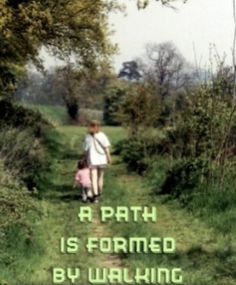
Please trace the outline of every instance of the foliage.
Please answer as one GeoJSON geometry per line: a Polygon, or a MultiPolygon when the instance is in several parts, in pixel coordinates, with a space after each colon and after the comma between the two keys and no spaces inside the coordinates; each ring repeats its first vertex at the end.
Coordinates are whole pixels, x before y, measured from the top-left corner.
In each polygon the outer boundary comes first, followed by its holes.
{"type": "Polygon", "coordinates": [[[186,106],[175,118],[175,124],[173,128],[168,129],[166,139],[164,142],[167,148],[169,146],[169,151],[175,156],[194,158],[200,157],[210,161],[217,161],[223,137],[225,133],[225,129],[230,117],[231,111],[231,107],[223,97],[216,94],[214,90],[211,86],[204,86],[197,89],[190,94],[186,99],[186,106]]]}
{"type": "Polygon", "coordinates": [[[182,160],[176,162],[167,173],[166,178],[160,190],[160,194],[171,194],[174,198],[179,198],[187,193],[187,195],[190,195],[191,191],[194,191],[200,180],[208,175],[208,171],[206,169],[206,165],[204,165],[204,161],[196,160],[195,161],[191,160],[182,160]]]}
{"type": "MultiPolygon", "coordinates": [[[[145,124],[140,118],[146,118],[138,112],[132,113],[133,109],[126,103],[124,107],[130,123],[135,122],[134,126],[138,131],[130,132],[130,139],[119,144],[119,151],[123,159],[131,169],[139,173],[146,174],[150,184],[156,194],[164,194],[166,199],[175,199],[179,201],[182,207],[185,207],[196,215],[203,217],[212,226],[226,234],[233,230],[233,224],[224,217],[234,220],[235,201],[236,197],[234,192],[236,163],[235,158],[235,129],[236,123],[235,104],[232,99],[233,95],[232,89],[233,83],[232,69],[225,67],[221,65],[219,70],[200,85],[197,81],[191,86],[187,86],[186,92],[174,93],[169,97],[181,94],[179,105],[173,108],[174,112],[170,113],[168,125],[164,125],[161,132],[161,136],[155,137],[151,144],[150,136],[151,132],[155,132],[159,124],[145,124]],[[217,215],[218,223],[216,220],[215,215],[217,215]]],[[[152,108],[145,114],[153,114],[162,109],[164,102],[160,100],[160,110],[156,104],[152,104],[152,108]]],[[[138,99],[130,106],[138,106],[138,110],[146,104],[138,104],[138,99]]],[[[143,93],[142,99],[146,97],[143,93]]],[[[148,94],[147,88],[145,94],[148,94]]],[[[144,112],[143,108],[140,113],[144,112]]]]}
{"type": "Polygon", "coordinates": [[[152,161],[158,153],[159,149],[157,148],[159,147],[157,143],[159,137],[150,135],[146,136],[144,134],[140,135],[130,137],[129,139],[118,142],[118,143],[115,147],[114,153],[119,154],[127,165],[130,170],[135,171],[140,174],[144,173],[149,167],[152,161]]]}
{"type": "Polygon", "coordinates": [[[41,246],[38,242],[34,228],[34,222],[39,218],[40,210],[37,204],[29,194],[26,188],[22,186],[17,177],[15,177],[8,171],[5,168],[1,159],[0,162],[0,201],[1,205],[0,210],[0,229],[1,233],[0,246],[0,273],[1,283],[6,268],[12,267],[19,259],[27,259],[33,253],[35,254],[41,250],[41,246]]]}
{"type": "Polygon", "coordinates": [[[107,86],[106,91],[105,89],[104,104],[104,119],[103,117],[104,122],[108,125],[114,125],[112,126],[120,125],[121,123],[118,117],[118,113],[124,104],[125,98],[127,98],[128,95],[129,97],[130,89],[130,85],[128,82],[121,80],[116,80],[118,79],[111,81],[107,86]]]}
{"type": "Polygon", "coordinates": [[[46,1],[42,0],[32,1],[25,0],[21,1],[12,1],[0,0],[0,70],[1,74],[0,87],[1,92],[8,92],[13,89],[20,74],[24,73],[24,66],[29,60],[33,60],[39,65],[41,64],[37,60],[37,56],[40,49],[43,45],[47,47],[56,54],[65,55],[74,52],[80,65],[82,65],[90,68],[98,63],[98,56],[105,57],[113,52],[114,50],[108,39],[107,13],[113,9],[119,8],[111,1],[94,0],[93,3],[86,1],[67,0],[55,1],[46,1]]]}
{"type": "Polygon", "coordinates": [[[48,137],[48,131],[52,132],[52,127],[47,121],[43,119],[40,113],[35,111],[13,103],[6,100],[0,100],[0,108],[5,111],[0,114],[0,158],[3,160],[5,167],[15,173],[19,180],[24,182],[29,189],[33,189],[35,187],[43,187],[43,186],[47,179],[47,175],[50,171],[51,158],[49,154],[50,145],[50,141],[48,137]]]}
{"type": "Polygon", "coordinates": [[[37,137],[40,137],[46,130],[50,128],[50,124],[45,120],[39,112],[24,107],[8,100],[2,99],[0,101],[0,111],[1,109],[0,118],[0,128],[8,126],[9,127],[24,129],[25,128],[31,128],[34,133],[37,137]]]}
{"type": "Polygon", "coordinates": [[[137,62],[135,61],[131,61],[127,62],[124,62],[120,71],[119,72],[119,78],[126,79],[132,81],[139,81],[142,77],[142,76],[139,70],[139,66],[137,62]]]}
{"type": "Polygon", "coordinates": [[[34,204],[32,198],[31,200],[28,192],[27,194],[27,189],[22,186],[17,178],[13,176],[13,174],[5,169],[4,165],[2,160],[0,160],[0,182],[1,188],[0,186],[1,214],[0,227],[7,227],[11,223],[15,223],[19,222],[22,218],[22,214],[32,209],[34,204]]]}
{"type": "Polygon", "coordinates": [[[162,101],[166,97],[180,90],[185,88],[189,85],[190,81],[191,70],[188,64],[185,59],[174,44],[171,42],[165,42],[160,44],[148,44],[146,47],[146,57],[144,60],[140,60],[140,64],[143,70],[143,74],[146,81],[153,86],[156,90],[157,95],[161,97],[162,101]]]}
{"type": "Polygon", "coordinates": [[[1,131],[0,146],[0,155],[1,159],[3,159],[5,167],[13,172],[16,177],[20,180],[24,182],[28,189],[32,189],[35,187],[41,187],[45,184],[46,180],[46,176],[50,169],[50,160],[47,153],[47,148],[44,143],[42,138],[38,138],[34,135],[33,131],[29,129],[24,131],[17,129],[7,129],[1,131]]]}
{"type": "Polygon", "coordinates": [[[158,98],[153,94],[153,89],[148,85],[141,83],[136,83],[131,86],[128,94],[120,107],[120,109],[117,116],[124,126],[128,127],[130,134],[136,136],[140,131],[145,130],[153,127],[157,125],[160,114],[160,106],[158,98]]]}
{"type": "Polygon", "coordinates": [[[97,71],[96,69],[92,71],[88,69],[76,68],[75,66],[69,65],[61,67],[55,70],[53,78],[54,86],[54,90],[51,90],[53,94],[57,94],[58,98],[57,99],[59,102],[62,101],[66,107],[69,117],[74,121],[78,121],[80,117],[80,109],[95,109],[102,110],[103,93],[105,92],[107,85],[112,78],[112,74],[109,66],[102,62],[100,67],[97,71]]]}
{"type": "Polygon", "coordinates": [[[56,105],[60,106],[64,105],[63,97],[61,93],[65,90],[61,88],[60,82],[58,79],[58,75],[55,70],[46,72],[44,75],[38,72],[29,71],[25,77],[21,81],[18,85],[15,93],[14,94],[14,98],[21,102],[29,104],[42,105],[56,105]]]}

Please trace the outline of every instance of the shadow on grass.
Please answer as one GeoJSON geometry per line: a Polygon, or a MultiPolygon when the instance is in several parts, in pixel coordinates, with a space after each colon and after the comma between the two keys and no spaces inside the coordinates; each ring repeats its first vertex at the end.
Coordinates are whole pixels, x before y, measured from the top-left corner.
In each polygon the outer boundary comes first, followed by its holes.
{"type": "Polygon", "coordinates": [[[75,189],[74,190],[72,185],[64,184],[59,185],[57,184],[52,184],[48,186],[50,190],[46,194],[45,192],[44,198],[45,198],[52,201],[61,201],[65,202],[80,201],[82,200],[81,193],[79,187],[75,189]]]}
{"type": "MultiPolygon", "coordinates": [[[[202,268],[211,266],[213,270],[217,273],[215,277],[217,280],[223,277],[229,277],[236,281],[236,266],[235,268],[236,260],[235,256],[236,254],[236,250],[229,246],[225,248],[216,249],[211,251],[206,250],[200,245],[198,246],[193,246],[187,252],[180,251],[175,254],[171,256],[164,257],[164,262],[176,264],[176,260],[184,269],[184,265],[188,264],[188,268],[193,268],[199,270],[203,269],[202,268]]],[[[163,262],[163,257],[159,257],[163,262]]],[[[155,258],[155,256],[152,257],[155,258]]],[[[161,262],[161,260],[158,261],[161,262]]]]}

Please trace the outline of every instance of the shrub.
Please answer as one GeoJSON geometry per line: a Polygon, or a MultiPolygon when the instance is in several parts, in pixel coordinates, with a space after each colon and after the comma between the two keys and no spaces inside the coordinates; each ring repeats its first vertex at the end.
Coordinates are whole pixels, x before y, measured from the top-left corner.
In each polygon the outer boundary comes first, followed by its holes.
{"type": "Polygon", "coordinates": [[[140,174],[144,173],[149,167],[152,159],[159,153],[159,141],[157,137],[152,137],[136,136],[120,142],[115,146],[115,151],[114,149],[115,154],[120,154],[123,160],[127,165],[130,170],[135,171],[140,174]]]}
{"type": "Polygon", "coordinates": [[[45,130],[51,127],[49,123],[45,120],[43,118],[40,112],[30,109],[24,107],[14,103],[11,101],[5,99],[1,99],[0,102],[0,128],[7,126],[10,127],[24,129],[29,128],[33,131],[34,135],[38,137],[42,136],[45,130]]]}
{"type": "Polygon", "coordinates": [[[31,189],[34,187],[38,187],[41,183],[45,181],[46,177],[45,176],[48,171],[50,167],[50,159],[48,154],[47,149],[42,139],[35,137],[32,130],[25,130],[23,131],[15,128],[13,129],[6,129],[1,132],[0,141],[0,156],[3,160],[6,168],[13,172],[16,177],[24,182],[29,189],[31,189]]]}
{"type": "Polygon", "coordinates": [[[1,110],[0,115],[0,157],[4,162],[6,168],[12,171],[17,178],[25,183],[26,186],[30,189],[41,186],[44,184],[47,174],[49,173],[51,160],[49,148],[51,148],[50,141],[48,137],[48,130],[52,131],[52,126],[45,120],[39,112],[20,106],[8,100],[0,100],[0,106],[1,110]]]}
{"type": "Polygon", "coordinates": [[[208,172],[207,167],[203,161],[199,160],[181,160],[177,161],[167,173],[166,178],[160,190],[160,194],[172,194],[175,198],[179,198],[180,196],[185,194],[194,190],[203,177],[207,176],[208,172]]]}
{"type": "Polygon", "coordinates": [[[123,104],[125,97],[128,95],[129,91],[129,83],[125,81],[120,80],[116,80],[108,85],[106,91],[104,98],[104,114],[103,119],[106,125],[116,126],[121,124],[120,120],[118,119],[117,114],[123,104]]]}
{"type": "Polygon", "coordinates": [[[39,218],[41,211],[32,198],[26,188],[22,186],[18,179],[12,175],[8,170],[7,172],[1,159],[0,161],[0,205],[1,203],[0,212],[0,252],[0,277],[1,275],[1,271],[4,272],[5,268],[23,258],[26,258],[33,252],[41,250],[36,237],[36,233],[34,230],[34,221],[39,218]]]}

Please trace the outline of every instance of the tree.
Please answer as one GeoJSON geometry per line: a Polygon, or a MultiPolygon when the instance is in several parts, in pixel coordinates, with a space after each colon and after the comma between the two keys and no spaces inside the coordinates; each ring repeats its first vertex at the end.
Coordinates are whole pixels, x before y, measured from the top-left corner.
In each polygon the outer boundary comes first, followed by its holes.
{"type": "Polygon", "coordinates": [[[141,133],[146,131],[156,126],[158,122],[160,114],[160,105],[158,99],[153,92],[153,88],[147,84],[141,83],[134,83],[131,84],[127,94],[119,108],[118,115],[119,121],[128,128],[131,136],[136,136],[141,133]]]}
{"type": "Polygon", "coordinates": [[[166,42],[161,44],[151,44],[147,45],[146,50],[146,54],[147,60],[143,65],[144,73],[144,77],[149,83],[155,87],[158,93],[162,100],[167,96],[171,94],[173,90],[176,92],[185,86],[190,79],[187,72],[187,63],[174,44],[170,42],[166,42]]]}
{"type": "Polygon", "coordinates": [[[55,73],[56,75],[57,73],[58,82],[58,86],[61,91],[61,94],[67,109],[68,114],[71,119],[76,122],[77,122],[79,113],[79,105],[77,88],[78,88],[80,78],[81,78],[82,74],[81,72],[75,69],[70,65],[70,64],[66,66],[58,69],[55,73]]]}
{"type": "Polygon", "coordinates": [[[37,59],[38,53],[42,46],[48,47],[53,53],[61,56],[65,56],[73,53],[76,57],[79,64],[88,68],[91,68],[98,64],[98,58],[106,57],[114,51],[113,47],[108,40],[108,27],[107,18],[108,12],[118,7],[111,1],[94,0],[90,1],[84,0],[79,1],[74,0],[0,0],[0,71],[1,75],[0,84],[0,92],[5,94],[13,89],[20,75],[24,73],[24,66],[30,59],[40,67],[40,63],[37,59]]]}
{"type": "MultiPolygon", "coordinates": [[[[55,70],[54,77],[57,83],[56,90],[58,90],[58,94],[63,100],[66,106],[69,115],[72,120],[77,121],[79,114],[79,109],[101,110],[102,112],[103,106],[103,101],[104,93],[110,81],[113,77],[110,67],[105,64],[107,63],[101,63],[101,67],[97,70],[93,70],[82,68],[78,68],[75,66],[69,65],[59,68],[55,70]]],[[[57,99],[60,101],[60,98],[57,99]]]]}
{"type": "Polygon", "coordinates": [[[118,114],[123,105],[126,98],[129,94],[130,88],[130,83],[122,80],[115,79],[109,83],[105,91],[104,102],[104,122],[108,125],[112,125],[116,126],[121,124],[120,120],[118,118],[118,114]]]}
{"type": "Polygon", "coordinates": [[[139,67],[137,62],[135,61],[127,61],[129,62],[124,62],[122,67],[119,73],[119,75],[118,77],[122,79],[125,79],[133,81],[138,81],[140,80],[142,76],[139,70],[139,67]]]}

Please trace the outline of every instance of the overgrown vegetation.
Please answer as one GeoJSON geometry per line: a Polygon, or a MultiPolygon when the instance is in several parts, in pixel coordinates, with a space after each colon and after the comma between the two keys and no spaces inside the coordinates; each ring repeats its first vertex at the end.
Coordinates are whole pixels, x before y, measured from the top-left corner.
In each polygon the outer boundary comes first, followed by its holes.
{"type": "Polygon", "coordinates": [[[159,87],[154,95],[158,103],[154,104],[150,92],[147,87],[144,92],[147,96],[142,96],[142,100],[147,99],[149,103],[139,102],[139,92],[135,92],[133,102],[129,97],[122,111],[127,110],[127,115],[123,121],[130,131],[129,139],[119,144],[117,149],[130,169],[142,174],[146,174],[156,194],[168,195],[169,198],[178,199],[182,205],[197,215],[201,215],[214,226],[225,233],[230,232],[234,226],[234,215],[236,194],[235,189],[235,126],[236,122],[235,105],[233,97],[233,71],[221,62],[216,73],[207,78],[206,82],[198,81],[184,84],[185,88],[168,97],[163,96],[159,87]],[[167,99],[171,106],[170,112],[165,114],[165,121],[162,113],[163,99],[167,99]],[[217,212],[218,222],[212,223],[217,212]],[[151,120],[152,116],[155,112],[156,120],[151,120]],[[225,215],[229,220],[225,223],[225,215]],[[179,104],[179,98],[181,98],[181,104],[179,104]],[[155,135],[159,131],[159,136],[155,135]]]}
{"type": "MultiPolygon", "coordinates": [[[[4,161],[1,157],[0,162],[0,201],[1,205],[0,210],[0,230],[1,234],[0,249],[0,279],[3,284],[9,275],[12,275],[16,264],[20,259],[23,264],[33,257],[35,258],[44,252],[38,237],[39,232],[38,231],[34,224],[39,218],[41,214],[41,210],[38,203],[31,197],[27,189],[17,177],[15,172],[9,172],[4,165],[4,161]]],[[[17,269],[17,274],[21,274],[18,271],[17,269]]]]}
{"type": "Polygon", "coordinates": [[[16,274],[20,276],[20,267],[14,265],[20,261],[25,264],[31,260],[35,265],[38,259],[43,255],[44,247],[40,239],[41,231],[37,226],[42,214],[42,208],[39,199],[49,182],[49,178],[53,161],[53,148],[55,151],[55,143],[50,139],[54,132],[52,125],[46,120],[42,116],[39,112],[24,107],[10,100],[2,99],[0,102],[0,107],[3,111],[0,115],[0,217],[1,215],[0,224],[1,239],[0,246],[0,283],[4,282],[10,276],[16,274]]]}
{"type": "Polygon", "coordinates": [[[46,181],[46,173],[50,171],[51,158],[49,154],[50,142],[49,144],[48,135],[49,131],[52,131],[52,126],[44,119],[42,117],[40,113],[23,107],[7,100],[0,100],[0,106],[4,111],[0,117],[0,130],[1,134],[0,141],[0,156],[3,161],[6,168],[14,173],[19,180],[25,183],[28,189],[43,187],[43,185],[46,181]]]}
{"type": "MultiPolygon", "coordinates": [[[[94,1],[92,6],[89,1],[43,1],[39,0],[33,1],[10,1],[0,0],[0,134],[0,199],[1,205],[0,210],[1,220],[0,225],[1,229],[0,260],[0,284],[8,284],[7,277],[17,275],[15,285],[20,280],[29,281],[22,277],[20,270],[25,264],[24,260],[31,261],[30,257],[37,258],[41,251],[40,240],[41,232],[37,232],[38,207],[41,203],[35,199],[41,197],[42,190],[47,191],[48,179],[53,161],[53,155],[57,154],[55,139],[50,138],[56,134],[52,126],[42,115],[40,111],[17,104],[13,99],[13,95],[19,86],[24,86],[22,79],[26,78],[28,65],[33,63],[39,71],[44,69],[39,55],[42,48],[48,50],[56,57],[67,58],[73,54],[77,65],[87,73],[100,67],[100,62],[108,59],[115,49],[109,39],[108,16],[109,12],[119,9],[119,5],[115,4],[111,1],[94,1]]],[[[67,107],[69,115],[76,121],[78,106],[71,90],[74,83],[74,77],[70,77],[72,81],[64,97],[57,98],[59,103],[63,100],[67,107]]],[[[36,88],[23,89],[24,97],[36,98],[36,88]]],[[[34,82],[38,87],[39,83],[37,78],[34,82]]],[[[44,87],[48,89],[51,82],[44,87]]],[[[42,97],[46,94],[41,90],[42,97]]],[[[54,80],[55,85],[59,82],[54,80]]]]}

